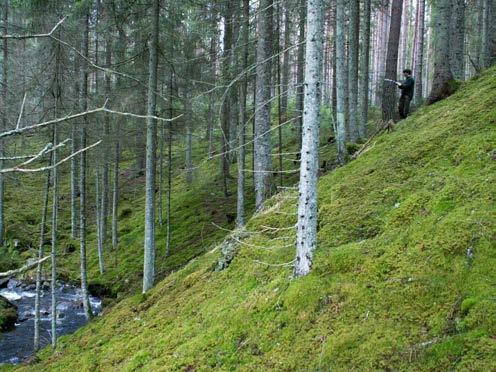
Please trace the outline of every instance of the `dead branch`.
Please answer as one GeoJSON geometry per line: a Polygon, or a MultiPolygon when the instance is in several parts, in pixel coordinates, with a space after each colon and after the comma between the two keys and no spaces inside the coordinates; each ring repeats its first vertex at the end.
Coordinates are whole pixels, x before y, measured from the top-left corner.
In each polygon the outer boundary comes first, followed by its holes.
{"type": "Polygon", "coordinates": [[[86,147],[75,152],[53,165],[36,168],[26,168],[14,167],[0,170],[0,173],[9,173],[13,172],[30,173],[41,172],[53,169],[68,161],[74,157],[99,145],[103,141],[101,140],[91,145],[86,147]]]}
{"type": "Polygon", "coordinates": [[[50,255],[43,258],[27,264],[18,269],[12,270],[5,272],[0,273],[0,278],[3,278],[13,276],[22,273],[31,269],[42,263],[52,257],[50,255]]]}
{"type": "Polygon", "coordinates": [[[155,116],[143,115],[139,115],[131,113],[111,110],[106,107],[107,100],[103,106],[95,109],[75,114],[70,114],[64,117],[54,119],[44,122],[20,128],[18,127],[15,129],[7,131],[0,133],[0,139],[11,136],[20,134],[63,122],[72,120],[89,115],[95,114],[100,112],[104,112],[112,114],[143,119],[151,118],[158,121],[167,122],[172,122],[183,116],[181,115],[168,119],[155,116]]]}
{"type": "Polygon", "coordinates": [[[353,154],[351,158],[354,160],[356,159],[364,153],[370,145],[373,139],[385,130],[390,128],[391,124],[389,121],[385,123],[378,129],[372,135],[364,144],[360,149],[353,154]]]}
{"type": "Polygon", "coordinates": [[[0,39],[14,39],[19,40],[37,38],[46,38],[51,37],[60,25],[65,21],[66,17],[64,17],[55,25],[49,33],[34,34],[18,35],[0,35],[0,39]]]}

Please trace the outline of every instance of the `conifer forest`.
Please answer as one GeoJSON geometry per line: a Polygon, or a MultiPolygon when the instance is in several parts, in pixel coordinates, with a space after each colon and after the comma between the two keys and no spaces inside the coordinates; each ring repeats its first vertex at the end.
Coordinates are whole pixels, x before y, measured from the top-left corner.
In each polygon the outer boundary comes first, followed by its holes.
{"type": "Polygon", "coordinates": [[[496,0],[0,0],[0,371],[496,371],[496,71],[496,0]]]}

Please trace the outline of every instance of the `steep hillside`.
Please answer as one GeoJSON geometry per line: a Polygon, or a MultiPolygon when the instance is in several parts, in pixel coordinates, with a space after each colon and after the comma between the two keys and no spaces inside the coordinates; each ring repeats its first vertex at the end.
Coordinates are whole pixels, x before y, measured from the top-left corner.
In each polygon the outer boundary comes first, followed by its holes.
{"type": "Polygon", "coordinates": [[[73,335],[63,338],[56,354],[47,349],[41,353],[39,363],[22,369],[52,370],[205,370],[211,368],[222,370],[329,370],[371,369],[420,370],[491,370],[496,364],[496,137],[496,69],[491,69],[482,77],[465,85],[451,98],[422,110],[397,126],[394,132],[381,136],[361,158],[320,180],[319,245],[313,272],[306,277],[292,281],[290,264],[294,257],[295,192],[281,193],[268,203],[266,209],[251,220],[236,257],[229,268],[217,273],[213,269],[220,255],[217,249],[198,258],[160,283],[148,295],[137,295],[121,302],[108,313],[73,335]]]}

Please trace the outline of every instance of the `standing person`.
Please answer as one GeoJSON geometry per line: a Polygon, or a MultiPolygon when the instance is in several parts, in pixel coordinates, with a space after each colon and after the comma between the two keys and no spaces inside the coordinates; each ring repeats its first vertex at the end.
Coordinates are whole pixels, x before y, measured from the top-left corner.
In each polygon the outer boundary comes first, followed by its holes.
{"type": "Polygon", "coordinates": [[[403,70],[403,75],[405,79],[403,82],[397,82],[398,87],[401,91],[401,96],[399,102],[399,114],[401,119],[406,119],[409,113],[410,109],[410,104],[413,98],[414,94],[415,81],[412,75],[412,70],[408,69],[403,70]]]}

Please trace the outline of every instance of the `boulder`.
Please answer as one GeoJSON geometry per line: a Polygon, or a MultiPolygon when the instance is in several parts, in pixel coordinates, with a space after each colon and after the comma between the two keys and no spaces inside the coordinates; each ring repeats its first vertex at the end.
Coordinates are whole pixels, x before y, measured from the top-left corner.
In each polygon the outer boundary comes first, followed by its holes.
{"type": "Polygon", "coordinates": [[[17,320],[17,307],[6,299],[0,296],[0,331],[5,332],[9,331],[15,328],[15,324],[17,320]]]}

